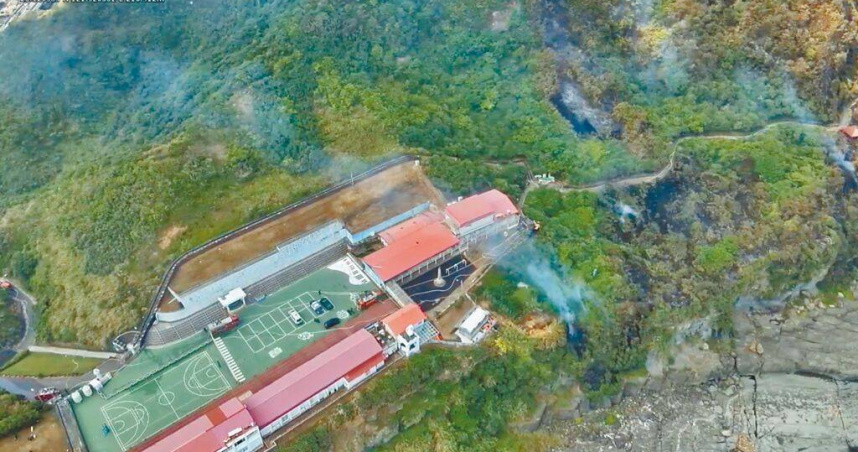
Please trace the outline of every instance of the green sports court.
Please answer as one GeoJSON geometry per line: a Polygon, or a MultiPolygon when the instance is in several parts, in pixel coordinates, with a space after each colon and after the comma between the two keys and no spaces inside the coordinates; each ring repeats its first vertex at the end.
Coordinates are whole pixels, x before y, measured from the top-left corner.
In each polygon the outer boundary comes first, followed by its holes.
{"type": "Polygon", "coordinates": [[[337,328],[325,329],[323,323],[334,316],[344,321],[359,314],[354,301],[355,297],[366,290],[378,290],[368,279],[351,275],[336,266],[344,261],[339,261],[326,268],[319,269],[307,276],[244,308],[239,314],[241,321],[239,327],[213,340],[205,331],[165,347],[145,349],[106,384],[102,394],[95,394],[79,403],[71,404],[87,447],[93,452],[117,452],[126,451],[254,376],[258,375],[337,328]],[[335,308],[318,315],[311,308],[311,303],[322,297],[329,299],[335,308]],[[303,323],[297,326],[288,315],[293,309],[302,317],[303,323]]]}

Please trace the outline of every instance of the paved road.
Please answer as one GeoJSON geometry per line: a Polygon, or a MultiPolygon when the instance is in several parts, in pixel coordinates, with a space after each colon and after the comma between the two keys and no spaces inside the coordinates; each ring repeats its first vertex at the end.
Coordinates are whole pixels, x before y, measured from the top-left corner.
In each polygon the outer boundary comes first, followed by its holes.
{"type": "MultiPolygon", "coordinates": [[[[24,315],[26,328],[24,337],[12,348],[16,351],[28,350],[105,359],[114,357],[116,355],[107,353],[64,349],[53,347],[41,347],[35,346],[35,331],[36,319],[35,310],[36,300],[21,288],[17,281],[9,281],[13,283],[13,288],[9,289],[13,299],[21,304],[24,315]]],[[[28,378],[18,378],[4,377],[0,378],[0,389],[32,399],[36,392],[45,387],[54,387],[61,390],[74,387],[93,378],[92,371],[83,375],[70,377],[28,378]]],[[[109,359],[99,366],[103,373],[115,370],[120,367],[119,361],[115,359],[109,359]]],[[[0,282],[8,280],[0,278],[0,282]]]]}
{"type": "Polygon", "coordinates": [[[17,351],[22,351],[28,349],[35,343],[35,327],[36,323],[35,312],[35,300],[29,294],[18,288],[17,283],[9,290],[14,300],[21,304],[25,320],[25,334],[14,348],[17,351]]]}
{"type": "MultiPolygon", "coordinates": [[[[22,377],[0,377],[0,388],[12,393],[21,395],[32,400],[36,392],[45,387],[52,387],[61,390],[65,390],[73,388],[83,383],[93,379],[93,372],[90,371],[82,375],[66,377],[28,378],[22,377]]],[[[102,373],[113,372],[121,367],[121,362],[117,359],[111,359],[104,362],[98,366],[102,373]]]]}

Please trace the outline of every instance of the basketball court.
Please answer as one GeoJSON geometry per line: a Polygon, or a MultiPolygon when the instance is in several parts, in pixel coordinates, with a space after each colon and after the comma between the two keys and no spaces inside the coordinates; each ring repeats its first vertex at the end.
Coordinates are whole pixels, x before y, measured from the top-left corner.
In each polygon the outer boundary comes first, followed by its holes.
{"type": "Polygon", "coordinates": [[[101,412],[115,438],[122,450],[126,450],[146,437],[166,427],[190,413],[206,402],[226,392],[232,387],[208,352],[204,351],[176,366],[168,369],[157,377],[139,385],[101,407],[101,412]]]}
{"type": "Polygon", "coordinates": [[[360,314],[353,300],[367,290],[379,290],[362,273],[354,271],[353,262],[340,260],[307,276],[246,307],[239,312],[241,322],[237,328],[216,338],[200,333],[178,343],[161,348],[145,349],[107,384],[102,394],[95,394],[71,406],[89,450],[93,452],[125,452],[247,380],[263,372],[338,328],[348,320],[360,314]],[[334,307],[317,312],[312,309],[312,303],[326,298],[334,307]],[[326,329],[323,323],[332,318],[340,319],[340,325],[326,329]],[[290,315],[293,310],[303,319],[300,324],[293,321],[290,315]]]}

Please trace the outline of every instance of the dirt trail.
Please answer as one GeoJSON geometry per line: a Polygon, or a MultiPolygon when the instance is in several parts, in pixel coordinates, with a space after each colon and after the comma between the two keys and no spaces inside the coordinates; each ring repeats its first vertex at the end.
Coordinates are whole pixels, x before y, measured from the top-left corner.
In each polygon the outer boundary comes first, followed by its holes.
{"type": "MultiPolygon", "coordinates": [[[[635,175],[593,183],[585,185],[574,186],[561,182],[557,182],[541,185],[530,179],[518,203],[523,206],[530,191],[537,188],[547,188],[554,189],[563,193],[587,191],[592,192],[599,192],[609,187],[620,188],[657,182],[666,177],[673,169],[675,162],[675,157],[680,144],[685,141],[695,139],[702,139],[743,140],[755,137],[768,131],[775,127],[791,125],[818,127],[830,131],[836,131],[840,124],[822,125],[811,121],[793,120],[782,120],[769,123],[762,127],[749,133],[733,132],[722,132],[685,136],[673,141],[673,149],[669,157],[668,163],[661,169],[656,172],[635,175]]],[[[858,104],[858,99],[849,105],[844,111],[843,116],[858,104]]]]}

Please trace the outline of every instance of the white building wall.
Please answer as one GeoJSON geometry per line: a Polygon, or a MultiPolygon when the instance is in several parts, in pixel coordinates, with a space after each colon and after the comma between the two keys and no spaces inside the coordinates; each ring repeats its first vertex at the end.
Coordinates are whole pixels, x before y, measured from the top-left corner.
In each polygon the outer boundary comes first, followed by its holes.
{"type": "Polygon", "coordinates": [[[459,234],[464,236],[490,225],[494,222],[494,218],[492,214],[488,216],[474,222],[459,228],[459,234]]]}
{"type": "Polygon", "coordinates": [[[354,380],[350,382],[344,378],[338,380],[330,386],[319,392],[309,399],[266,426],[261,429],[261,436],[266,437],[270,435],[299,416],[303,414],[340,389],[350,389],[378,371],[385,364],[382,362],[354,380]]]}
{"type": "Polygon", "coordinates": [[[352,381],[346,381],[345,385],[347,389],[351,389],[358,385],[376,373],[384,366],[384,362],[382,362],[377,365],[371,368],[365,373],[358,377],[352,381]]]}
{"type": "Polygon", "coordinates": [[[463,229],[459,239],[467,243],[472,243],[482,241],[487,239],[491,236],[515,228],[520,222],[520,215],[511,215],[488,223],[483,224],[479,227],[469,227],[465,233],[463,229]]]}
{"type": "Polygon", "coordinates": [[[455,331],[456,336],[460,338],[461,342],[462,342],[466,344],[472,344],[474,343],[471,337],[459,330],[455,331]]]}
{"type": "Polygon", "coordinates": [[[407,357],[420,352],[420,342],[419,338],[415,334],[413,340],[409,341],[405,337],[401,336],[396,336],[396,341],[399,346],[399,348],[405,355],[407,357]],[[414,347],[412,350],[412,346],[414,347]]]}
{"type": "Polygon", "coordinates": [[[252,429],[241,436],[233,439],[223,448],[217,452],[253,452],[263,449],[264,444],[262,435],[258,427],[253,427],[252,429]]]}

